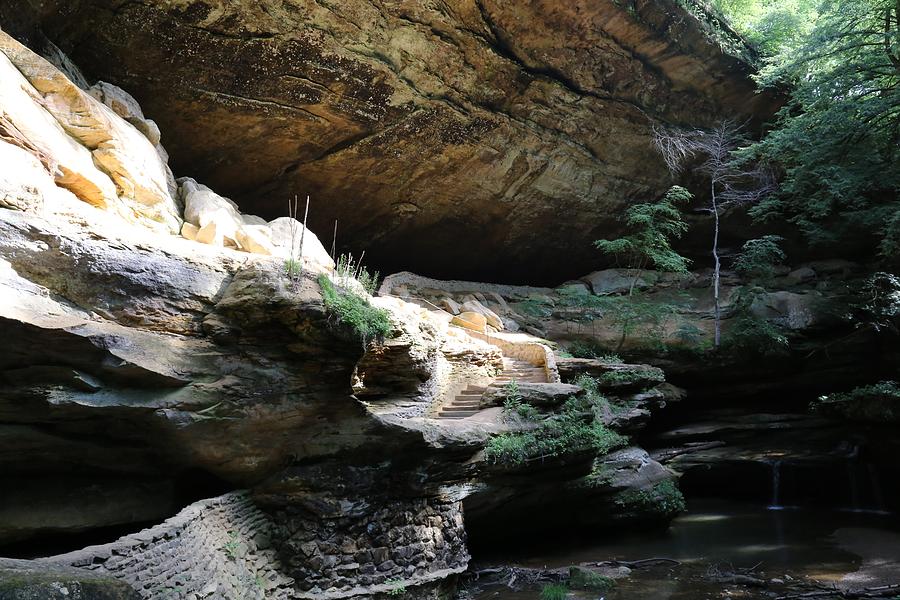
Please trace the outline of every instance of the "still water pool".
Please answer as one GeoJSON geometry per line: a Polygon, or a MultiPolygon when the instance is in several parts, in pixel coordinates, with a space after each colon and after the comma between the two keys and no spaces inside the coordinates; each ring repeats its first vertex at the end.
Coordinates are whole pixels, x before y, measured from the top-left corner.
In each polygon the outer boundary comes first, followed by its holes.
{"type": "MultiPolygon", "coordinates": [[[[613,560],[634,561],[650,558],[669,558],[681,563],[632,570],[631,576],[619,580],[615,590],[607,593],[584,593],[579,597],[612,600],[696,600],[718,598],[773,598],[814,580],[849,590],[900,582],[900,524],[896,516],[873,513],[794,508],[771,509],[763,506],[715,500],[696,500],[690,503],[689,511],[675,520],[666,532],[622,532],[544,542],[506,552],[501,560],[499,556],[475,557],[480,565],[510,564],[530,568],[551,568],[613,560]],[[751,588],[713,580],[717,576],[734,572],[750,574],[769,583],[766,587],[751,588]]],[[[513,591],[499,584],[476,592],[477,599],[511,600],[538,597],[539,589],[513,591]]]]}

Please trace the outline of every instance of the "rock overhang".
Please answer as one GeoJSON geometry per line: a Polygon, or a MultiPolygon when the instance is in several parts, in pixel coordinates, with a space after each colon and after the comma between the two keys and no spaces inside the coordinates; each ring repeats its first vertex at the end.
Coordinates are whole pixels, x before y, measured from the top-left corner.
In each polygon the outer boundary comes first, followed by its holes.
{"type": "MultiPolygon", "coordinates": [[[[725,115],[764,120],[777,108],[778,99],[755,89],[748,64],[724,51],[706,32],[707,25],[676,2],[577,2],[564,6],[545,1],[512,7],[494,0],[456,1],[440,6],[346,2],[331,10],[315,2],[168,2],[145,0],[105,9],[95,3],[75,2],[37,18],[39,26],[93,76],[110,80],[132,91],[162,130],[177,174],[190,174],[237,200],[242,210],[270,218],[285,214],[288,200],[298,193],[311,195],[311,229],[329,233],[338,220],[337,248],[366,254],[369,262],[384,272],[411,270],[446,278],[555,283],[591,270],[600,261],[590,242],[616,232],[624,207],[662,193],[670,180],[652,147],[652,127],[657,123],[704,126],[725,115]]],[[[731,46],[743,44],[726,30],[731,46]]]]}

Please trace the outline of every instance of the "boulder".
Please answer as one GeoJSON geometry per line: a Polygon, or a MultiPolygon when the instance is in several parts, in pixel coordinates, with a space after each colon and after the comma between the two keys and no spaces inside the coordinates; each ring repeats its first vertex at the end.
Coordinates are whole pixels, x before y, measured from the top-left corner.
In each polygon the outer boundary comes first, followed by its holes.
{"type": "MultiPolygon", "coordinates": [[[[559,383],[540,383],[518,382],[517,386],[523,402],[536,407],[551,408],[558,406],[565,402],[568,398],[581,395],[585,391],[580,387],[575,385],[559,383]]],[[[482,398],[484,405],[491,406],[502,406],[507,396],[507,390],[505,386],[495,384],[488,387],[482,398]]]]}
{"type": "Polygon", "coordinates": [[[467,311],[453,317],[451,324],[468,329],[484,333],[487,326],[487,320],[481,313],[467,311]]]}
{"type": "Polygon", "coordinates": [[[194,239],[204,243],[216,245],[225,245],[226,240],[238,245],[238,232],[243,228],[244,222],[239,212],[229,200],[219,195],[206,186],[198,183],[189,177],[180,180],[180,195],[184,203],[184,220],[200,229],[194,239]]]}
{"type": "Polygon", "coordinates": [[[132,125],[123,119],[112,109],[74,84],[64,73],[4,32],[0,31],[0,50],[35,89],[41,105],[49,112],[67,134],[89,151],[93,163],[114,182],[119,200],[116,206],[123,217],[137,218],[145,225],[162,228],[171,233],[179,233],[181,221],[174,196],[176,190],[166,164],[162,161],[153,144],[132,125]]]}
{"type": "Polygon", "coordinates": [[[258,254],[271,255],[275,253],[275,248],[271,238],[272,234],[271,230],[267,224],[261,225],[248,225],[246,224],[236,231],[236,239],[241,249],[249,252],[258,254]]]}
{"type": "MultiPolygon", "coordinates": [[[[69,190],[82,200],[94,206],[105,209],[114,205],[117,199],[115,186],[110,178],[95,166],[90,151],[71,137],[37,99],[41,97],[39,93],[6,56],[0,51],[0,106],[3,112],[3,129],[13,129],[19,144],[43,161],[54,167],[52,171],[56,184],[69,190]]],[[[3,137],[8,141],[13,137],[8,134],[3,137]]]]}
{"type": "Polygon", "coordinates": [[[503,329],[504,327],[502,320],[495,312],[484,306],[481,302],[476,299],[472,299],[464,302],[461,307],[463,311],[476,313],[482,315],[485,319],[487,324],[499,331],[503,329]]]}
{"type": "Polygon", "coordinates": [[[456,301],[449,297],[444,296],[436,303],[439,307],[454,315],[458,314],[463,311],[460,306],[456,301]]]}
{"type": "Polygon", "coordinates": [[[659,279],[659,274],[653,271],[642,271],[638,277],[633,269],[608,269],[594,272],[580,279],[589,285],[594,294],[599,295],[615,294],[628,292],[633,284],[635,289],[646,289],[652,287],[659,279]]]}
{"type": "Polygon", "coordinates": [[[300,240],[303,236],[303,260],[327,271],[334,270],[335,264],[329,254],[317,236],[311,231],[307,229],[305,236],[303,234],[303,226],[301,222],[290,217],[280,217],[268,222],[272,232],[272,242],[275,247],[275,254],[284,258],[296,257],[300,249],[300,240]]]}
{"type": "Polygon", "coordinates": [[[816,321],[816,312],[813,305],[821,299],[821,295],[815,292],[801,294],[787,291],[779,291],[759,295],[751,305],[751,312],[757,317],[769,320],[791,330],[801,330],[813,326],[816,321]]]}
{"type": "Polygon", "coordinates": [[[816,271],[809,267],[802,267],[791,271],[786,275],[787,279],[796,284],[805,283],[814,280],[816,277],[816,271]]]}

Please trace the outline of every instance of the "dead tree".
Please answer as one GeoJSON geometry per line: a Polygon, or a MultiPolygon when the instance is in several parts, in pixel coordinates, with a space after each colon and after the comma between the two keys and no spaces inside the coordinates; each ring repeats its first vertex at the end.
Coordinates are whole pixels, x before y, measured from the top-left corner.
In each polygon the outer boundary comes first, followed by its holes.
{"type": "Polygon", "coordinates": [[[721,258],[719,251],[720,221],[722,212],[734,206],[756,203],[774,190],[774,179],[766,166],[737,157],[735,152],[749,144],[742,126],[732,121],[724,121],[711,130],[682,130],[654,128],[655,145],[661,154],[670,172],[674,176],[689,168],[704,175],[709,181],[709,204],[705,209],[713,218],[714,229],[712,242],[714,313],[715,323],[714,346],[718,348],[721,342],[721,315],[720,292],[721,258]]]}

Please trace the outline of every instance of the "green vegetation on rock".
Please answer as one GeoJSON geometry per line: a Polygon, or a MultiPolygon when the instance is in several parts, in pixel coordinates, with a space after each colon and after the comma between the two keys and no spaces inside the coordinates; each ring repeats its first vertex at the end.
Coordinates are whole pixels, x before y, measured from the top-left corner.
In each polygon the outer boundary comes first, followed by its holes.
{"type": "Polygon", "coordinates": [[[593,452],[599,454],[605,454],[626,445],[627,438],[609,429],[594,418],[593,408],[586,399],[571,398],[564,403],[559,412],[542,421],[536,428],[526,431],[505,433],[492,437],[485,449],[485,459],[488,463],[506,466],[519,466],[533,460],[547,459],[584,452],[593,452]]]}
{"type": "Polygon", "coordinates": [[[668,480],[657,483],[650,488],[642,489],[628,489],[618,494],[614,501],[623,511],[643,515],[668,518],[686,509],[685,499],[674,481],[668,480]]]}
{"type": "Polygon", "coordinates": [[[540,596],[540,600],[564,600],[568,597],[569,590],[567,586],[560,584],[550,584],[543,586],[540,596]]]}
{"type": "Polygon", "coordinates": [[[821,397],[811,403],[810,407],[812,411],[828,416],[845,418],[856,421],[881,423],[890,422],[900,422],[900,384],[894,381],[882,381],[875,384],[858,387],[846,393],[836,393],[821,397]]]}
{"type": "Polygon", "coordinates": [[[348,327],[365,343],[373,339],[382,339],[390,334],[393,328],[389,313],[385,310],[372,306],[368,299],[360,293],[351,289],[339,288],[329,279],[327,275],[322,274],[317,278],[322,290],[325,307],[329,314],[348,327]]]}
{"type": "Polygon", "coordinates": [[[616,584],[614,580],[586,568],[577,566],[571,566],[569,570],[569,586],[576,589],[600,592],[608,591],[614,588],[616,584]]]}
{"type": "Polygon", "coordinates": [[[517,381],[513,380],[504,386],[504,392],[503,415],[505,419],[510,420],[520,419],[527,421],[533,421],[537,419],[539,415],[538,410],[533,406],[525,402],[519,388],[517,381]]]}

